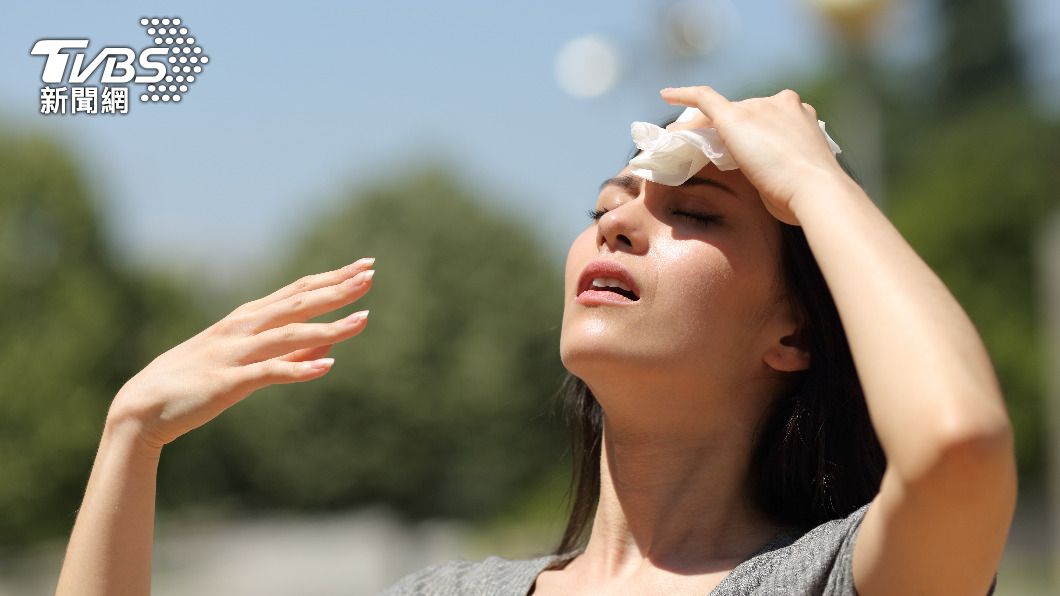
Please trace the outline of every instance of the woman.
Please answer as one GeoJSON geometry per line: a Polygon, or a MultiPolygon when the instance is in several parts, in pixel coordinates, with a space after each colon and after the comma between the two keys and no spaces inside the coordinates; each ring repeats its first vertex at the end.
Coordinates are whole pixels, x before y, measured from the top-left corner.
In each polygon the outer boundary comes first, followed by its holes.
{"type": "MultiPolygon", "coordinates": [[[[669,127],[714,126],[740,168],[731,172],[704,167],[697,182],[672,188],[636,179],[625,169],[602,188],[592,225],[575,240],[568,255],[560,354],[570,373],[584,383],[580,402],[589,471],[580,488],[568,530],[556,554],[526,561],[451,562],[408,575],[390,593],[592,594],[607,593],[983,594],[991,590],[1015,504],[1016,488],[1011,430],[991,363],[971,323],[952,296],[836,161],[821,134],[814,111],[789,89],[770,97],[731,102],[707,86],[662,90],[666,102],[700,109],[702,119],[669,127]],[[798,280],[783,275],[792,232],[777,222],[801,227],[842,321],[872,427],[858,428],[862,405],[827,395],[822,409],[786,401],[814,369],[842,374],[843,363],[810,348],[825,344],[798,280]],[[861,452],[837,451],[830,437],[854,434],[861,452]],[[872,429],[888,463],[877,488],[879,460],[872,429]],[[579,540],[592,506],[596,513],[584,548],[579,540]]],[[[155,477],[162,446],[267,384],[310,380],[326,373],[332,360],[321,358],[332,344],[360,333],[366,322],[359,312],[333,325],[301,322],[357,300],[370,288],[370,260],[304,279],[237,309],[213,326],[156,359],[122,388],[111,406],[100,447],[59,580],[59,594],[148,594],[155,477]]]]}

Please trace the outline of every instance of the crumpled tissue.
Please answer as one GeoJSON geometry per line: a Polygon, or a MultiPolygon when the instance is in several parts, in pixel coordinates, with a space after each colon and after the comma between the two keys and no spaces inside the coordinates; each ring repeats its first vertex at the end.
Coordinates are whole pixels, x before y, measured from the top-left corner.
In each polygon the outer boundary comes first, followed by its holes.
{"type": "MultiPolygon", "coordinates": [[[[641,152],[628,163],[634,167],[632,174],[660,184],[678,186],[693,176],[709,162],[713,162],[718,169],[725,171],[739,168],[714,128],[704,128],[670,131],[649,122],[638,121],[631,124],[632,139],[641,152]]],[[[827,133],[824,121],[817,121],[834,155],[840,153],[841,149],[827,133]]],[[[674,122],[685,122],[700,115],[698,108],[688,107],[674,122]]]]}

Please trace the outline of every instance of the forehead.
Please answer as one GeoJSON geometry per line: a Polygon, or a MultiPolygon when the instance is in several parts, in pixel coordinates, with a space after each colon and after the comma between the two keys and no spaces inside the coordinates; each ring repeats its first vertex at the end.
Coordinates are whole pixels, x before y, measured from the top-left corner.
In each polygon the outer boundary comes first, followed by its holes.
{"type": "MultiPolygon", "coordinates": [[[[750,199],[759,199],[756,189],[752,186],[738,169],[725,171],[721,171],[712,163],[708,163],[687,182],[681,186],[694,190],[698,188],[703,192],[710,192],[706,190],[713,185],[707,184],[695,184],[701,181],[716,182],[715,187],[719,186],[731,189],[736,198],[742,203],[750,199]]],[[[615,177],[632,177],[639,188],[643,186],[644,179],[634,175],[631,170],[635,169],[628,164],[615,174],[615,177]]]]}

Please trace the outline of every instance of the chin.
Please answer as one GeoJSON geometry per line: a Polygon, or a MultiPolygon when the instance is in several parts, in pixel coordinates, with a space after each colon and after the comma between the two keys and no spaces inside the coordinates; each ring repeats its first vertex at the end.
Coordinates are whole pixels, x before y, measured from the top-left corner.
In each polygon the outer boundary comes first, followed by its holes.
{"type": "Polygon", "coordinates": [[[594,375],[605,374],[611,375],[630,370],[633,365],[644,364],[646,355],[633,351],[618,341],[612,341],[600,336],[587,336],[579,334],[579,336],[561,336],[560,347],[560,357],[565,368],[572,374],[584,380],[594,375]]]}

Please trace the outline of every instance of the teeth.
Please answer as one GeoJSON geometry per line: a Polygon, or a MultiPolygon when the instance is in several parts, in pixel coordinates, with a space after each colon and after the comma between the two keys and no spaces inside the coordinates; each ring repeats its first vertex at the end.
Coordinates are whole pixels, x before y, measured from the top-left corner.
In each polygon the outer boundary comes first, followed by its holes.
{"type": "Polygon", "coordinates": [[[592,281],[592,286],[597,287],[616,287],[628,291],[632,291],[631,289],[619,280],[610,278],[594,278],[592,281]]]}

